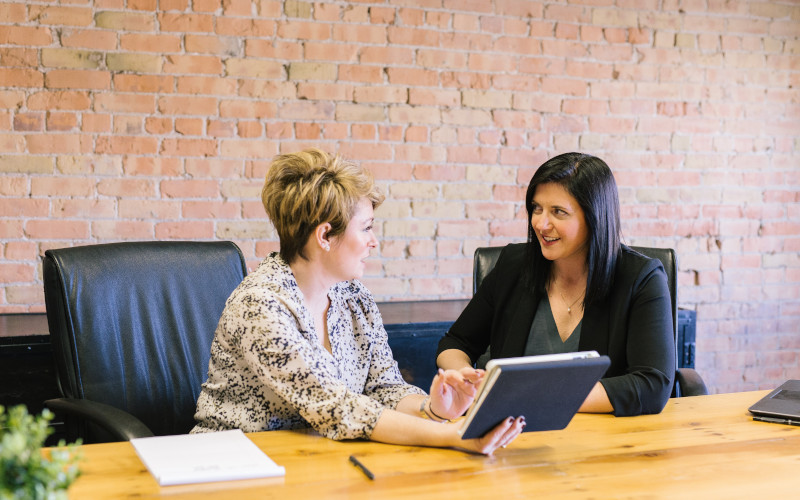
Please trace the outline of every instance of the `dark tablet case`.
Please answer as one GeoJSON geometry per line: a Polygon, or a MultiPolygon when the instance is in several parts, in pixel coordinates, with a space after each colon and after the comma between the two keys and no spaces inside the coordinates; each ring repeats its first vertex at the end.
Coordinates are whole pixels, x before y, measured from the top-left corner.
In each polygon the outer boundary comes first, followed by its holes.
{"type": "Polygon", "coordinates": [[[523,432],[565,429],[586,398],[594,385],[606,371],[610,364],[610,359],[606,356],[555,361],[534,362],[501,366],[501,373],[474,416],[468,428],[463,431],[462,439],[480,438],[509,416],[524,416],[527,424],[523,432]]]}

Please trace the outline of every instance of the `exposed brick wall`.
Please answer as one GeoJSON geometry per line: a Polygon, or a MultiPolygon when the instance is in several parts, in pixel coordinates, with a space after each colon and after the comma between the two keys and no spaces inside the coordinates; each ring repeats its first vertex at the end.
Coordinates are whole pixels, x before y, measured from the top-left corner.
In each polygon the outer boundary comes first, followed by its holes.
{"type": "Polygon", "coordinates": [[[472,251],[478,246],[525,239],[523,192],[536,166],[554,154],[578,149],[605,158],[617,176],[623,203],[624,229],[628,243],[676,247],[680,260],[679,303],[698,313],[698,367],[713,391],[755,389],[800,376],[800,5],[796,1],[656,0],[594,0],[550,2],[515,0],[421,0],[326,2],[223,0],[132,0],[0,1],[0,312],[44,311],[40,256],[48,248],[123,240],[232,239],[240,245],[252,266],[277,244],[257,198],[266,166],[274,154],[317,145],[367,164],[389,196],[377,213],[381,250],[369,265],[367,283],[379,300],[458,298],[470,295],[472,251]]]}

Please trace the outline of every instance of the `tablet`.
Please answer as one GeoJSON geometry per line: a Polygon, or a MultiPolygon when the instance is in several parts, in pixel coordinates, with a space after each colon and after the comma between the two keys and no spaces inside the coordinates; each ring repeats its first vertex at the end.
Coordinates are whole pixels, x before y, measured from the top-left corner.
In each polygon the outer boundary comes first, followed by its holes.
{"type": "Polygon", "coordinates": [[[508,417],[524,416],[526,420],[525,432],[563,429],[567,426],[595,384],[610,367],[610,359],[606,356],[601,356],[594,350],[570,353],[495,359],[487,363],[484,380],[459,432],[463,440],[481,437],[508,417]]]}

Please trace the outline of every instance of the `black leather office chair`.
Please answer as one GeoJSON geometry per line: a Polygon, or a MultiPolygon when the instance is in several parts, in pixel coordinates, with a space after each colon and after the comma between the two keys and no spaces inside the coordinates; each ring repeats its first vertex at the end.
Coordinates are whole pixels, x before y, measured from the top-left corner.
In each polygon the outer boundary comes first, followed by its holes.
{"type": "MultiPolygon", "coordinates": [[[[663,248],[632,246],[630,248],[648,257],[659,259],[664,266],[670,291],[674,330],[674,336],[677,349],[677,259],[674,250],[670,248],[663,248]]],[[[676,367],[675,380],[672,397],[704,395],[709,393],[700,375],[693,368],[680,368],[676,367]]],[[[475,250],[473,268],[473,295],[490,270],[494,267],[503,247],[482,247],[475,250]]]]}
{"type": "Polygon", "coordinates": [[[83,438],[85,442],[117,441],[140,437],[186,433],[192,428],[197,397],[207,373],[211,342],[226,300],[246,274],[245,261],[239,248],[232,242],[131,242],[93,245],[45,251],[43,268],[46,309],[61,398],[46,401],[45,405],[65,418],[67,439],[83,438]]]}

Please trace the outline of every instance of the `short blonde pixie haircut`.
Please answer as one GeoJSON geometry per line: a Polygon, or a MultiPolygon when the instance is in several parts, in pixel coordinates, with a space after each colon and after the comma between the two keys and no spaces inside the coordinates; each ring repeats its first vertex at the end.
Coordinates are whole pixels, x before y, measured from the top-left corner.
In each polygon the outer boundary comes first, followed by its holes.
{"type": "Polygon", "coordinates": [[[385,199],[377,188],[371,175],[357,164],[346,160],[337,155],[332,156],[318,149],[309,149],[299,152],[276,156],[269,167],[262,192],[262,203],[279,236],[281,258],[291,264],[298,256],[305,259],[304,248],[316,227],[327,222],[332,226],[327,235],[336,236],[344,233],[360,200],[367,198],[375,209],[385,199]]]}

